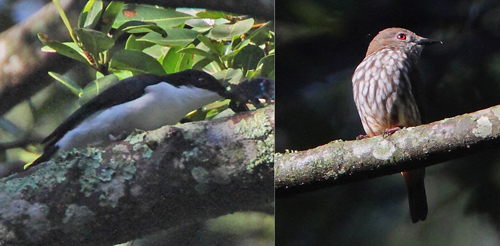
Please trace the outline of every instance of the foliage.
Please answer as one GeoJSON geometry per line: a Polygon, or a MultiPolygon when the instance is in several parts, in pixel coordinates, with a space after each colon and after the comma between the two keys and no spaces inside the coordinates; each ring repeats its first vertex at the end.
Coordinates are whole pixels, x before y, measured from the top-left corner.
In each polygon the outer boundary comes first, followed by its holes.
{"type": "MultiPolygon", "coordinates": [[[[83,88],[69,78],[53,72],[48,73],[64,85],[73,93],[80,97],[81,105],[109,86],[124,78],[141,73],[150,73],[161,75],[192,69],[204,70],[212,74],[226,85],[237,83],[247,77],[260,76],[274,78],[274,33],[269,22],[256,24],[254,19],[235,16],[223,12],[181,8],[174,10],[155,6],[136,4],[127,4],[112,1],[106,7],[102,0],[89,0],[80,15],[77,28],[71,26],[58,1],[54,0],[62,19],[73,38],[73,42],[63,42],[51,39],[46,34],[38,34],[38,38],[45,44],[44,51],[55,52],[83,63],[96,70],[96,79],[83,88]]],[[[206,119],[227,108],[228,102],[191,114],[191,120],[206,119]]]]}

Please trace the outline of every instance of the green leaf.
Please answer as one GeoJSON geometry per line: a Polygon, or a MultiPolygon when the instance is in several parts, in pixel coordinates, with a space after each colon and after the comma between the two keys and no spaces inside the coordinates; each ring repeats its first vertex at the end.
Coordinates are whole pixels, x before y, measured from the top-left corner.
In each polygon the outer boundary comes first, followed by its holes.
{"type": "Polygon", "coordinates": [[[170,29],[166,31],[168,35],[166,38],[162,36],[157,33],[149,33],[137,40],[142,41],[146,41],[165,46],[185,46],[191,43],[197,38],[198,32],[192,30],[176,28],[177,29],[170,29]]]}
{"type": "Polygon", "coordinates": [[[102,17],[103,26],[101,30],[104,33],[109,33],[110,30],[115,20],[119,13],[121,13],[121,12],[125,5],[125,3],[112,1],[108,5],[102,17]]]}
{"type": "Polygon", "coordinates": [[[154,45],[153,43],[142,41],[138,41],[137,39],[139,38],[134,35],[130,35],[126,42],[125,49],[132,50],[141,51],[145,49],[154,45]]]}
{"type": "Polygon", "coordinates": [[[158,45],[153,45],[153,46],[146,48],[143,51],[144,53],[149,55],[156,59],[159,59],[168,49],[168,47],[166,47],[158,45]]]}
{"type": "MultiPolygon", "coordinates": [[[[193,65],[193,55],[189,54],[183,54],[182,53],[181,58],[178,64],[178,70],[179,72],[182,71],[189,69],[192,69],[193,65]]],[[[194,45],[189,45],[192,46],[194,47],[194,45]]]]}
{"type": "Polygon", "coordinates": [[[98,31],[79,28],[75,30],[75,31],[79,39],[83,46],[87,51],[95,56],[102,52],[106,51],[114,45],[114,40],[106,34],[98,31]]]}
{"type": "Polygon", "coordinates": [[[152,31],[155,32],[159,33],[162,37],[166,37],[167,33],[161,28],[154,23],[152,22],[134,21],[130,21],[121,25],[113,35],[113,39],[116,40],[123,34],[127,32],[130,33],[148,33],[152,31]]]}
{"type": "Polygon", "coordinates": [[[189,47],[187,48],[183,48],[178,51],[178,53],[194,54],[209,58],[213,58],[214,56],[211,54],[203,50],[193,47],[189,47]]]}
{"type": "Polygon", "coordinates": [[[270,39],[269,28],[270,23],[272,23],[273,22],[268,22],[263,25],[255,30],[251,31],[246,39],[249,40],[251,40],[254,44],[259,45],[264,44],[268,40],[270,39]]]}
{"type": "Polygon", "coordinates": [[[178,69],[179,68],[178,63],[179,62],[181,58],[181,54],[177,52],[182,48],[180,47],[171,47],[163,58],[162,65],[165,70],[167,74],[179,72],[178,69]]]}
{"type": "Polygon", "coordinates": [[[49,75],[58,81],[65,86],[74,94],[78,96],[80,96],[80,92],[81,94],[83,90],[77,83],[76,84],[73,80],[66,76],[53,72],[48,72],[49,75]]]}
{"type": "MultiPolygon", "coordinates": [[[[196,55],[209,59],[216,62],[221,68],[225,68],[225,66],[221,61],[217,55],[213,54],[198,48],[190,47],[192,48],[184,48],[178,51],[178,53],[182,53],[196,55]]],[[[207,66],[209,64],[208,62],[207,66]]]]}
{"type": "Polygon", "coordinates": [[[238,84],[243,77],[243,73],[241,69],[237,69],[229,68],[228,69],[215,73],[212,76],[218,80],[223,82],[223,85],[227,86],[227,84],[238,84]]]}
{"type": "Polygon", "coordinates": [[[117,28],[128,21],[135,20],[147,22],[154,22],[160,27],[166,30],[175,27],[183,25],[185,21],[193,18],[193,16],[186,14],[178,12],[172,9],[166,9],[156,6],[137,4],[126,4],[121,13],[119,13],[112,28],[117,28]]]}
{"type": "Polygon", "coordinates": [[[79,105],[83,105],[97,95],[111,86],[119,82],[119,80],[117,76],[113,74],[111,74],[97,79],[91,82],[84,88],[80,98],[79,101],[79,105]]]}
{"type": "Polygon", "coordinates": [[[237,55],[234,57],[233,64],[232,68],[242,68],[244,73],[245,73],[249,70],[255,70],[257,67],[257,65],[261,59],[265,56],[265,54],[263,50],[257,46],[253,45],[248,45],[239,51],[237,55]]]}
{"type": "Polygon", "coordinates": [[[232,40],[233,36],[239,36],[247,32],[252,28],[254,21],[252,18],[244,20],[240,21],[239,21],[234,24],[226,24],[216,25],[210,32],[209,37],[219,40],[232,40]]]}
{"type": "Polygon", "coordinates": [[[213,44],[211,39],[207,37],[202,35],[198,35],[197,38],[207,47],[215,54],[219,55],[219,57],[222,53],[222,50],[217,49],[217,47],[213,44]]]}
{"type": "Polygon", "coordinates": [[[127,50],[119,50],[114,53],[110,62],[110,68],[120,70],[131,70],[134,74],[141,73],[151,73],[159,75],[164,75],[165,73],[164,69],[158,61],[152,57],[144,53],[139,51],[127,50]]]}
{"type": "Polygon", "coordinates": [[[71,37],[76,44],[77,42],[77,41],[75,37],[74,38],[73,30],[69,21],[61,5],[59,0],[53,0],[53,2],[59,14],[71,37]]]}
{"type": "Polygon", "coordinates": [[[250,45],[250,39],[245,39],[236,46],[233,52],[235,51],[237,52],[248,45],[249,43],[250,45]]]}
{"type": "Polygon", "coordinates": [[[215,62],[212,59],[204,58],[200,60],[193,65],[193,69],[200,70],[204,68],[210,64],[210,63],[215,62]]]}
{"type": "Polygon", "coordinates": [[[115,75],[120,79],[118,80],[122,80],[126,78],[130,77],[134,75],[131,71],[127,70],[117,70],[113,71],[113,74],[115,75]]]}
{"type": "Polygon", "coordinates": [[[215,19],[221,19],[219,18],[227,19],[228,16],[230,16],[230,14],[220,11],[216,11],[208,10],[205,11],[197,12],[196,17],[202,18],[215,19]]]}
{"type": "Polygon", "coordinates": [[[64,44],[58,41],[53,40],[49,38],[46,34],[43,34],[39,33],[38,36],[39,39],[42,43],[51,48],[60,54],[87,64],[89,64],[89,63],[85,57],[76,50],[75,49],[64,44]]]}
{"type": "Polygon", "coordinates": [[[96,26],[99,21],[102,12],[103,6],[103,4],[101,0],[89,0],[79,16],[78,25],[79,28],[92,29],[96,26]]]}
{"type": "Polygon", "coordinates": [[[270,55],[265,57],[260,60],[257,66],[259,68],[260,66],[260,70],[258,75],[261,76],[265,77],[272,78],[274,77],[275,63],[274,55],[270,55]]]}

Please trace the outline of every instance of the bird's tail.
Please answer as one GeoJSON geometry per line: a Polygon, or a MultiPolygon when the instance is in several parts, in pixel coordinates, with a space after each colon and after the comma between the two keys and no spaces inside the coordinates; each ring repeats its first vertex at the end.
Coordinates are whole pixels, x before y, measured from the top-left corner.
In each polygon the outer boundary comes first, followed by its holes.
{"type": "Polygon", "coordinates": [[[425,173],[425,168],[415,170],[402,172],[402,174],[405,179],[406,184],[407,188],[409,205],[411,219],[414,224],[419,221],[423,221],[427,218],[428,208],[424,181],[425,173]]]}
{"type": "Polygon", "coordinates": [[[50,158],[59,148],[58,146],[54,145],[49,145],[44,148],[44,151],[42,155],[34,161],[26,164],[24,166],[24,170],[28,170],[27,169],[37,165],[50,159],[50,158]]]}

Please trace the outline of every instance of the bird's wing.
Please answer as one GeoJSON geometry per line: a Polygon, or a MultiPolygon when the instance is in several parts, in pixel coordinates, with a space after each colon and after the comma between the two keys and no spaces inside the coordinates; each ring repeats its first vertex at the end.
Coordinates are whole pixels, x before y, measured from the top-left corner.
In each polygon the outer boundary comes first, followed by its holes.
{"type": "Polygon", "coordinates": [[[142,74],[125,79],[107,89],[79,108],[42,141],[42,143],[48,143],[48,146],[55,144],[59,140],[69,131],[76,127],[84,120],[91,115],[101,110],[139,98],[143,95],[147,86],[166,80],[165,77],[149,74],[142,74]]]}

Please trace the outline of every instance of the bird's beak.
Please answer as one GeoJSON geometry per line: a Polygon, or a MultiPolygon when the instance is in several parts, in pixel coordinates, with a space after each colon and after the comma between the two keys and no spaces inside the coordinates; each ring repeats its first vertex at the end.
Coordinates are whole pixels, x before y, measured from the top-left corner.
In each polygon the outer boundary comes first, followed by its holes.
{"type": "Polygon", "coordinates": [[[421,38],[415,41],[416,44],[425,46],[434,44],[438,43],[443,44],[443,42],[441,41],[433,40],[425,38],[421,38]]]}

